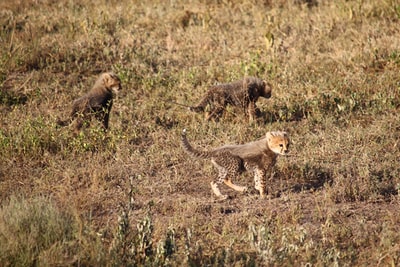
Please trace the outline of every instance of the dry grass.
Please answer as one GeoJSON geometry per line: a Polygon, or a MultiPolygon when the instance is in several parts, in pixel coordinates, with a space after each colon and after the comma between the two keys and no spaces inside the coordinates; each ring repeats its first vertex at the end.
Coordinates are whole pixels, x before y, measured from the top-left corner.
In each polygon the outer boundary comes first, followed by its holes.
{"type": "MultiPolygon", "coordinates": [[[[0,266],[80,265],[91,266],[181,266],[305,266],[396,266],[400,264],[399,159],[400,118],[397,114],[400,106],[400,45],[399,34],[400,2],[396,0],[334,1],[280,0],[276,1],[94,1],[5,1],[0,4],[0,266]],[[293,139],[292,157],[279,158],[273,178],[268,184],[270,199],[261,201],[254,190],[245,196],[222,187],[231,197],[225,202],[214,201],[209,184],[216,174],[208,162],[189,160],[180,147],[179,134],[185,128],[196,146],[209,148],[228,143],[244,143],[261,137],[269,130],[287,130],[293,139]],[[257,123],[249,124],[243,115],[230,108],[220,122],[205,122],[203,117],[173,103],[192,104],[197,102],[209,85],[239,79],[245,75],[253,75],[269,80],[274,86],[272,98],[258,103],[262,114],[257,123]],[[115,71],[123,80],[123,91],[115,101],[110,121],[111,129],[106,137],[96,124],[75,138],[70,128],[57,128],[55,121],[69,113],[71,101],[88,90],[100,72],[115,71]]],[[[252,186],[252,177],[247,174],[237,179],[238,184],[252,186]]]]}

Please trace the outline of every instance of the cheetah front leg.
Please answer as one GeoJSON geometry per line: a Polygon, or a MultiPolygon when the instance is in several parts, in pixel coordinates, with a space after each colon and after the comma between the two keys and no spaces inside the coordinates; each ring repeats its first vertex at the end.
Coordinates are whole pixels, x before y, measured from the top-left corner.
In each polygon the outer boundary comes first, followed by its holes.
{"type": "Polygon", "coordinates": [[[257,167],[254,171],[254,175],[255,189],[259,191],[261,199],[265,197],[266,189],[266,181],[265,183],[266,175],[266,171],[262,169],[258,168],[257,167]]]}
{"type": "Polygon", "coordinates": [[[250,102],[248,105],[248,111],[249,121],[251,122],[255,120],[256,118],[256,106],[254,102],[250,102]]]}

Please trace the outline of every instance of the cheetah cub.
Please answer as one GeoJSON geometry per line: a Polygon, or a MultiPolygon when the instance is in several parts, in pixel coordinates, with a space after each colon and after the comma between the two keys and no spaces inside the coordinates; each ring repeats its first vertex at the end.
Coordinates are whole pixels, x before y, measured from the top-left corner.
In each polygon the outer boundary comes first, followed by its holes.
{"type": "Polygon", "coordinates": [[[259,191],[261,198],[264,198],[266,191],[266,186],[267,172],[270,176],[271,169],[275,164],[278,155],[288,155],[290,142],[287,132],[279,131],[267,132],[265,137],[256,141],[240,145],[225,145],[214,149],[210,151],[201,151],[193,148],[186,138],[186,129],[184,129],[181,136],[181,140],[183,148],[188,154],[196,158],[206,159],[210,159],[212,163],[218,171],[218,178],[211,182],[211,187],[215,195],[220,199],[227,199],[226,195],[221,194],[218,186],[223,182],[228,186],[237,191],[244,192],[248,189],[243,186],[235,185],[231,180],[246,170],[254,173],[255,189],[259,191]]]}
{"type": "Polygon", "coordinates": [[[70,118],[64,121],[58,119],[57,124],[61,126],[66,126],[72,123],[72,121],[76,118],[75,135],[79,133],[85,122],[88,122],[91,117],[95,117],[102,122],[104,130],[107,130],[109,125],[109,118],[114,98],[122,88],[120,78],[112,72],[101,73],[91,90],[79,98],[73,101],[70,118]]]}
{"type": "Polygon", "coordinates": [[[200,112],[204,111],[208,105],[210,110],[211,111],[207,112],[206,120],[217,119],[223,115],[224,111],[228,105],[241,107],[243,111],[247,112],[250,121],[254,121],[256,118],[256,112],[257,108],[256,103],[260,97],[266,98],[267,99],[271,97],[272,85],[266,81],[255,77],[245,77],[244,79],[233,82],[211,86],[206,94],[196,106],[189,107],[189,111],[200,112]]]}

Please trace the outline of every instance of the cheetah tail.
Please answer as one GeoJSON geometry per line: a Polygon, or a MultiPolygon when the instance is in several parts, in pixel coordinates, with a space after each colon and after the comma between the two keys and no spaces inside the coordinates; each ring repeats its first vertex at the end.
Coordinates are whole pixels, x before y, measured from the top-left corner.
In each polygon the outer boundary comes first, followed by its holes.
{"type": "Polygon", "coordinates": [[[201,151],[194,148],[191,145],[188,141],[186,135],[186,129],[183,129],[181,136],[181,140],[182,146],[186,153],[187,153],[193,157],[197,158],[206,159],[211,158],[211,152],[207,151],[201,151]]]}
{"type": "Polygon", "coordinates": [[[190,111],[199,113],[200,112],[204,111],[204,107],[200,106],[192,106],[188,108],[190,111]]]}

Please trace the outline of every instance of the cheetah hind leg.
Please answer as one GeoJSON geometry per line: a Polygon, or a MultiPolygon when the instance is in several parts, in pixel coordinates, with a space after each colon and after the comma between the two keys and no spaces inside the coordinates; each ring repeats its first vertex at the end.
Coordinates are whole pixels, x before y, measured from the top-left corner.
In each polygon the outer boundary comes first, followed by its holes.
{"type": "Polygon", "coordinates": [[[224,107],[220,106],[222,107],[216,107],[208,112],[206,114],[206,121],[209,121],[213,119],[217,121],[218,121],[221,116],[222,116],[224,111],[224,107]]]}
{"type": "Polygon", "coordinates": [[[241,192],[245,192],[247,191],[247,187],[243,186],[240,186],[233,183],[232,182],[230,179],[225,179],[224,182],[226,185],[235,190],[241,192]]]}
{"type": "Polygon", "coordinates": [[[228,165],[230,165],[233,167],[225,169],[227,170],[223,178],[223,182],[229,187],[236,191],[242,192],[246,192],[247,191],[247,187],[237,185],[232,182],[231,178],[236,177],[240,174],[241,166],[242,164],[241,159],[235,156],[232,157],[232,155],[228,154],[227,160],[229,161],[228,165]]]}
{"type": "Polygon", "coordinates": [[[228,198],[228,196],[227,195],[223,195],[220,191],[218,187],[218,183],[213,181],[212,183],[211,181],[211,187],[213,191],[213,193],[219,198],[217,199],[224,200],[228,198]]]}
{"type": "Polygon", "coordinates": [[[219,185],[223,182],[228,186],[233,189],[237,191],[243,192],[247,191],[247,187],[244,187],[233,184],[230,178],[228,177],[235,177],[235,174],[237,174],[240,167],[240,159],[236,157],[232,157],[232,155],[228,152],[223,152],[220,156],[224,158],[225,158],[225,164],[229,165],[236,166],[236,169],[230,169],[226,168],[223,164],[219,163],[214,159],[211,160],[211,161],[218,171],[218,179],[215,181],[211,182],[211,186],[214,193],[218,198],[222,199],[226,199],[228,197],[225,195],[221,194],[220,189],[219,191],[218,185],[219,185]]]}

